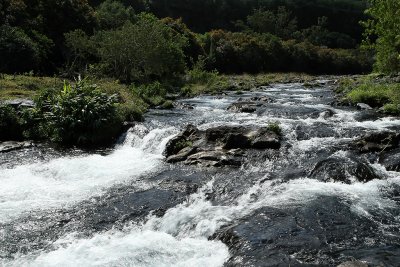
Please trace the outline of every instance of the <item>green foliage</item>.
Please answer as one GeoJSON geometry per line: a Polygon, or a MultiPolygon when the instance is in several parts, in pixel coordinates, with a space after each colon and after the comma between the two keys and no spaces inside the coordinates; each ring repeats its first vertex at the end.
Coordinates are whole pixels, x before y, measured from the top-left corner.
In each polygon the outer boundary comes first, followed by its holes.
{"type": "Polygon", "coordinates": [[[396,99],[400,96],[400,88],[399,84],[380,84],[369,82],[357,85],[347,94],[347,98],[353,103],[365,103],[373,107],[381,107],[386,104],[390,104],[400,103],[400,98],[396,99]]]}
{"type": "Polygon", "coordinates": [[[293,34],[297,29],[297,19],[292,17],[292,13],[283,6],[279,6],[276,12],[266,10],[262,8],[255,10],[253,14],[247,17],[247,24],[250,28],[252,30],[259,33],[270,33],[285,39],[291,38],[293,34]]]}
{"type": "Polygon", "coordinates": [[[165,97],[167,93],[167,91],[164,85],[163,86],[159,81],[148,84],[142,84],[138,86],[133,86],[133,93],[134,93],[141,97],[144,101],[152,106],[157,106],[161,105],[165,101],[165,97]]]}
{"type": "Polygon", "coordinates": [[[179,152],[185,148],[189,147],[193,147],[193,142],[192,142],[188,140],[181,140],[177,142],[174,147],[174,151],[179,152]]]}
{"type": "Polygon", "coordinates": [[[385,104],[383,107],[385,113],[391,115],[395,115],[399,116],[400,114],[400,103],[395,103],[397,104],[385,104]]]}
{"type": "Polygon", "coordinates": [[[211,50],[213,59],[209,69],[216,69],[223,73],[252,73],[284,71],[297,72],[305,72],[317,74],[342,74],[366,72],[370,70],[370,62],[367,55],[354,50],[332,49],[315,46],[308,42],[299,42],[292,40],[284,42],[275,36],[268,34],[236,33],[225,32],[220,30],[211,32],[205,36],[205,44],[206,50],[211,50]]]}
{"type": "Polygon", "coordinates": [[[115,29],[120,27],[124,25],[126,21],[134,21],[135,17],[135,13],[132,7],[125,7],[121,2],[112,0],[106,0],[100,4],[96,11],[95,15],[98,21],[100,29],[106,30],[115,29]]]}
{"type": "Polygon", "coordinates": [[[95,44],[83,30],[78,29],[73,31],[72,31],[65,34],[65,44],[68,49],[66,67],[69,72],[78,71],[87,69],[89,63],[94,63],[96,59],[95,54],[96,56],[96,48],[95,44]]]}
{"type": "Polygon", "coordinates": [[[332,32],[328,30],[328,19],[325,17],[319,17],[317,25],[313,25],[308,28],[302,30],[295,33],[294,37],[299,40],[306,41],[318,46],[326,46],[330,48],[345,48],[350,49],[355,47],[356,41],[348,35],[343,33],[337,32],[332,32]]]}
{"type": "Polygon", "coordinates": [[[143,82],[147,82],[156,79],[164,79],[183,72],[185,68],[184,54],[182,48],[185,44],[185,39],[181,36],[175,34],[164,24],[152,15],[146,14],[140,14],[135,24],[127,23],[120,29],[113,31],[104,32],[100,35],[98,40],[99,50],[99,56],[101,60],[108,68],[112,76],[126,82],[138,81],[143,82]]]}
{"type": "Polygon", "coordinates": [[[121,130],[123,119],[118,112],[117,95],[109,95],[102,92],[94,85],[89,85],[84,82],[80,82],[73,86],[65,84],[62,91],[46,90],[37,98],[37,116],[48,125],[48,131],[47,135],[53,140],[60,143],[68,145],[73,145],[88,146],[109,143],[117,137],[121,130]]]}
{"type": "Polygon", "coordinates": [[[47,57],[49,47],[51,46],[50,41],[44,37],[37,34],[35,37],[39,40],[36,40],[27,35],[22,29],[6,25],[0,26],[0,71],[4,72],[8,72],[29,71],[33,69],[38,69],[47,57]]]}
{"type": "Polygon", "coordinates": [[[169,18],[162,18],[162,22],[166,25],[173,31],[175,36],[181,36],[187,41],[183,47],[183,51],[185,56],[186,64],[191,67],[196,63],[195,60],[205,55],[205,52],[197,35],[191,31],[181,19],[174,19],[167,17],[169,18]]]}
{"type": "Polygon", "coordinates": [[[218,71],[214,70],[215,71],[209,71],[205,70],[205,62],[203,58],[200,58],[193,67],[192,69],[187,72],[187,83],[192,84],[197,84],[210,85],[214,83],[218,80],[218,71]]]}
{"type": "Polygon", "coordinates": [[[365,33],[366,41],[366,45],[376,50],[377,53],[376,58],[376,65],[375,63],[376,70],[386,73],[400,72],[400,2],[397,0],[369,0],[370,6],[366,13],[372,18],[363,22],[366,29],[365,33]]]}
{"type": "Polygon", "coordinates": [[[278,122],[273,122],[275,123],[271,123],[267,126],[267,130],[271,131],[272,132],[273,132],[279,136],[282,136],[282,130],[278,122]]]}
{"type": "Polygon", "coordinates": [[[19,140],[22,138],[22,131],[21,122],[19,117],[15,109],[8,105],[0,105],[0,141],[19,140]]]}

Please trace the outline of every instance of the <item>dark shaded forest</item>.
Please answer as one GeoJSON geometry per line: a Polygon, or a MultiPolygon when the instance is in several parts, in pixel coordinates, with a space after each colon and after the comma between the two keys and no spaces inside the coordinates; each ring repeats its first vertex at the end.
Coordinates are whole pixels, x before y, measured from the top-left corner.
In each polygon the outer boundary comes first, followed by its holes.
{"type": "Polygon", "coordinates": [[[45,75],[60,74],[68,76],[89,72],[93,74],[116,78],[126,82],[143,82],[168,78],[191,68],[199,62],[207,70],[216,70],[222,73],[297,72],[325,74],[360,73],[370,71],[372,63],[370,55],[359,50],[363,29],[359,21],[365,19],[366,2],[361,0],[293,0],[219,0],[215,1],[179,0],[157,0],[153,1],[129,0],[114,1],[82,0],[1,0],[0,5],[0,73],[17,73],[32,72],[45,75]],[[134,62],[122,62],[120,53],[128,53],[134,62]],[[156,45],[159,51],[151,51],[156,45]]]}

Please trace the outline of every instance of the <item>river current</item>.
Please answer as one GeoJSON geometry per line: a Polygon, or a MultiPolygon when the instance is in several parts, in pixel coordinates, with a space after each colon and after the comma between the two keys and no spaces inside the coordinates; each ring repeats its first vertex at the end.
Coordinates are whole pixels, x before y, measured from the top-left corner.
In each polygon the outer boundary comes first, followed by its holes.
{"type": "Polygon", "coordinates": [[[191,110],[151,110],[146,116],[146,120],[129,130],[112,149],[91,152],[75,150],[60,151],[45,145],[0,154],[0,266],[196,266],[335,266],[350,259],[364,261],[374,266],[400,266],[400,173],[388,171],[375,160],[368,158],[369,165],[381,178],[365,183],[353,179],[351,183],[332,181],[324,182],[310,176],[313,167],[322,159],[351,157],[348,146],[367,132],[400,131],[400,119],[381,116],[352,108],[334,106],[333,81],[320,80],[317,87],[309,88],[299,83],[271,85],[239,95],[232,92],[219,96],[203,96],[179,101],[195,108],[191,110]],[[193,124],[202,129],[223,125],[266,125],[276,121],[283,130],[283,144],[279,152],[270,157],[247,161],[241,168],[204,168],[166,163],[162,154],[168,141],[176,135],[188,124],[193,124]],[[265,96],[274,100],[251,114],[228,111],[227,107],[241,99],[255,96],[265,96]],[[328,117],[321,115],[329,109],[334,114],[328,117]],[[226,241],[230,235],[234,240],[226,241]]]}

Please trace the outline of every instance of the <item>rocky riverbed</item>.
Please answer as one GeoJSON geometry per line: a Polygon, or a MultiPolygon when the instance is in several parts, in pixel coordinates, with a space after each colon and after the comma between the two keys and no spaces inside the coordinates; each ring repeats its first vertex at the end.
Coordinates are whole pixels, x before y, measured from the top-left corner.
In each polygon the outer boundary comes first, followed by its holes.
{"type": "Polygon", "coordinates": [[[400,261],[400,134],[400,118],[384,117],[375,111],[335,105],[334,82],[328,79],[316,81],[312,86],[296,83],[265,86],[240,95],[232,92],[219,96],[203,96],[179,101],[172,110],[150,110],[144,123],[137,124],[124,135],[114,149],[91,152],[73,150],[59,151],[47,146],[24,143],[8,143],[0,145],[0,266],[278,266],[397,266],[400,261]]]}

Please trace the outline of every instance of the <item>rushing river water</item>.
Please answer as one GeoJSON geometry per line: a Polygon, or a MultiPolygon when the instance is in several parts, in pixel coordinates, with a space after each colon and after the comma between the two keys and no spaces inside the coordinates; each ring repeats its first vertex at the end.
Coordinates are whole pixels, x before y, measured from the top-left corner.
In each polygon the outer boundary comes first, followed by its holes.
{"type": "Polygon", "coordinates": [[[375,114],[344,107],[332,107],[333,95],[329,81],[320,81],[323,85],[317,88],[307,88],[300,84],[287,84],[270,86],[242,95],[206,96],[180,101],[194,106],[194,110],[152,110],[147,114],[145,123],[137,125],[126,134],[114,149],[96,153],[80,151],[58,151],[43,145],[16,151],[0,154],[0,266],[282,266],[335,266],[348,260],[363,260],[375,266],[400,266],[400,174],[389,171],[372,159],[368,159],[370,165],[381,178],[364,183],[354,180],[349,184],[332,181],[324,182],[310,176],[311,169],[322,159],[351,157],[348,146],[367,131],[400,131],[400,120],[395,118],[381,118],[375,114]],[[250,159],[240,168],[205,168],[165,163],[162,153],[168,141],[190,123],[202,129],[223,125],[265,125],[279,121],[284,137],[282,148],[272,156],[255,160],[250,159]],[[230,112],[226,108],[239,99],[254,96],[266,96],[275,100],[251,114],[230,112]],[[333,116],[326,117],[320,114],[329,109],[334,112],[333,116]]]}

